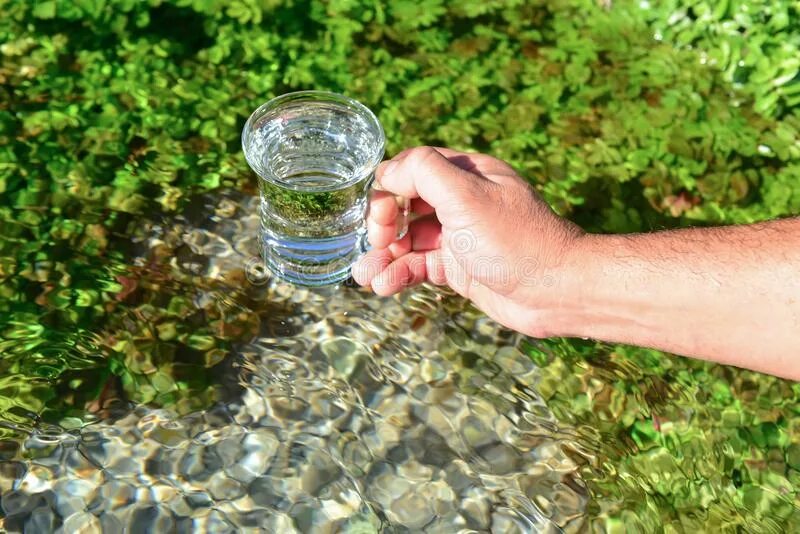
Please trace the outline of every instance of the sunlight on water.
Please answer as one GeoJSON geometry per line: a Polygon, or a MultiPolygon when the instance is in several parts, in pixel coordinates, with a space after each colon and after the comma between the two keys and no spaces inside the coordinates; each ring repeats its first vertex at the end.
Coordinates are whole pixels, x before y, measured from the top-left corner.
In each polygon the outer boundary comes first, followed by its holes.
{"type": "MultiPolygon", "coordinates": [[[[0,520],[5,530],[102,529],[231,531],[258,527],[270,532],[454,532],[460,530],[507,532],[576,532],[590,526],[658,531],[666,516],[689,532],[711,524],[756,531],[781,531],[781,525],[798,523],[794,488],[800,483],[796,385],[779,379],[634,348],[610,347],[592,342],[534,341],[499,327],[461,299],[438,288],[424,287],[387,300],[353,287],[309,290],[267,280],[258,260],[258,199],[230,193],[199,198],[181,216],[136,225],[130,267],[109,273],[97,285],[112,294],[110,319],[91,331],[62,332],[55,314],[11,324],[4,333],[0,431],[0,520]]],[[[45,297],[69,313],[71,300],[58,288],[45,297]]]]}
{"type": "MultiPolygon", "coordinates": [[[[426,287],[394,299],[380,299],[353,288],[311,291],[282,284],[249,282],[241,269],[256,253],[258,218],[255,199],[249,199],[228,218],[217,216],[198,224],[190,218],[142,225],[135,291],[128,296],[130,310],[118,326],[127,332],[105,332],[99,337],[115,337],[117,357],[128,372],[93,381],[101,399],[76,399],[67,417],[47,424],[22,416],[4,445],[1,479],[6,528],[45,531],[61,525],[68,531],[99,525],[109,529],[230,529],[260,527],[276,532],[342,529],[346,531],[413,530],[577,531],[583,523],[588,494],[575,460],[556,431],[559,425],[536,390],[537,369],[519,347],[523,338],[499,328],[461,300],[426,287]],[[169,345],[157,341],[183,325],[148,324],[143,314],[152,299],[167,302],[183,299],[174,312],[186,318],[198,313],[217,328],[241,330],[219,362],[191,361],[200,351],[182,354],[173,347],[169,363],[164,357],[169,345]],[[185,367],[182,381],[163,369],[185,367]]],[[[97,375],[104,366],[95,361],[91,371],[97,375]]]]}

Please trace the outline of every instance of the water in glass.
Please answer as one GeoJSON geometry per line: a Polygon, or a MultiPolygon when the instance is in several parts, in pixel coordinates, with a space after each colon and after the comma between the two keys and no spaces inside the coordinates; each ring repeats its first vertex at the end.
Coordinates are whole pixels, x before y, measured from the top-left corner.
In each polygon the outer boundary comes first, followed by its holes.
{"type": "Polygon", "coordinates": [[[375,115],[363,105],[349,98],[332,93],[306,91],[281,96],[259,107],[249,119],[242,136],[244,151],[249,164],[259,177],[263,253],[267,268],[278,277],[297,284],[315,286],[337,283],[347,278],[352,264],[365,249],[365,218],[369,191],[374,171],[384,154],[384,133],[375,115]]]}

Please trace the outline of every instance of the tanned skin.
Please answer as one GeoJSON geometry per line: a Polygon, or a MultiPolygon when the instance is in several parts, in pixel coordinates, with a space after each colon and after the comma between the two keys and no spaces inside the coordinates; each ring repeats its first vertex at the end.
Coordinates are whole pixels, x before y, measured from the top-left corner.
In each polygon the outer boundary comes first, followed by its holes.
{"type": "Polygon", "coordinates": [[[440,148],[418,147],[403,152],[380,166],[375,176],[385,191],[374,195],[370,209],[367,232],[373,248],[353,267],[354,280],[385,297],[422,282],[448,285],[503,325],[534,337],[572,336],[639,345],[800,380],[800,217],[755,224],[622,235],[591,235],[556,214],[508,164],[486,155],[462,153],[440,148]],[[415,217],[405,238],[394,242],[398,209],[394,194],[411,198],[415,217]]]}

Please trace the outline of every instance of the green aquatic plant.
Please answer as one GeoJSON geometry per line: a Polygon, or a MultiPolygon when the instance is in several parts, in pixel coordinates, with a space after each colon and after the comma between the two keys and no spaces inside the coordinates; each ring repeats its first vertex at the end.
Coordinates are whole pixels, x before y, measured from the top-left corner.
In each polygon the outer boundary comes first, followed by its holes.
{"type": "Polygon", "coordinates": [[[294,190],[279,186],[263,180],[261,184],[263,198],[271,207],[272,212],[283,220],[299,222],[312,228],[316,227],[320,224],[330,223],[355,205],[365,188],[363,183],[357,183],[342,189],[327,191],[310,191],[294,190]]]}
{"type": "Polygon", "coordinates": [[[555,341],[528,345],[528,351],[544,369],[539,390],[559,418],[589,436],[592,449],[583,451],[582,474],[598,497],[592,504],[589,513],[610,532],[625,532],[630,530],[680,532],[737,529],[749,531],[792,529],[800,523],[800,509],[794,504],[800,479],[798,448],[800,423],[797,412],[800,386],[777,378],[637,348],[582,342],[555,341]]]}
{"type": "MultiPolygon", "coordinates": [[[[593,231],[618,232],[700,224],[740,223],[800,213],[800,6],[789,0],[550,1],[538,0],[393,1],[359,0],[0,0],[0,372],[0,435],[4,440],[28,431],[32,420],[74,426],[118,399],[191,411],[218,399],[217,371],[234,345],[257,331],[257,317],[242,311],[238,296],[222,311],[195,297],[202,291],[236,292],[170,265],[178,250],[160,243],[146,265],[131,265],[142,222],[185,212],[201,193],[233,189],[253,193],[256,182],[239,150],[239,132],[250,112],[269,98],[291,90],[318,89],[347,93],[374,109],[384,126],[390,155],[410,145],[429,144],[489,152],[512,163],[558,211],[593,231]]],[[[598,530],[652,529],[692,530],[711,525],[796,529],[800,522],[793,501],[800,471],[797,387],[781,380],[626,347],[556,340],[529,348],[542,373],[541,392],[558,416],[587,430],[588,439],[615,444],[592,452],[598,461],[584,465],[583,476],[598,504],[591,511],[598,530]]],[[[337,199],[279,199],[294,216],[327,210],[337,199]]]]}

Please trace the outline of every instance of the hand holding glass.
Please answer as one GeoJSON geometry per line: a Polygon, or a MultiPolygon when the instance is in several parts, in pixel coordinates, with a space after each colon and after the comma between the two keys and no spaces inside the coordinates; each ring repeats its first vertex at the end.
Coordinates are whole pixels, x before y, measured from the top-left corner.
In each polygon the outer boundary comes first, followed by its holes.
{"type": "MultiPolygon", "coordinates": [[[[299,285],[319,286],[337,283],[349,278],[351,266],[366,249],[366,216],[369,190],[374,178],[374,172],[384,155],[385,135],[377,117],[361,103],[339,94],[317,91],[301,91],[280,96],[260,106],[249,118],[242,133],[242,145],[248,164],[258,176],[261,205],[262,252],[267,268],[277,277],[299,285]]],[[[408,201],[399,197],[398,238],[405,234],[407,226],[408,201]]]]}

